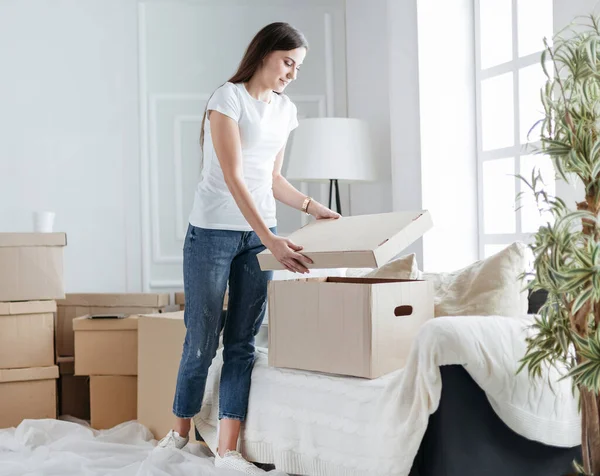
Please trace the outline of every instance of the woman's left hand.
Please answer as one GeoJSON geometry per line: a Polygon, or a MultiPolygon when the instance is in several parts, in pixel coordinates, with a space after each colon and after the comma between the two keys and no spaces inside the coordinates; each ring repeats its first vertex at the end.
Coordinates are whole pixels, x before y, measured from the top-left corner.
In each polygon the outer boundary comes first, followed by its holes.
{"type": "Polygon", "coordinates": [[[312,200],[309,204],[307,209],[308,213],[314,217],[318,220],[323,219],[336,219],[341,217],[340,213],[335,212],[316,201],[312,200]]]}

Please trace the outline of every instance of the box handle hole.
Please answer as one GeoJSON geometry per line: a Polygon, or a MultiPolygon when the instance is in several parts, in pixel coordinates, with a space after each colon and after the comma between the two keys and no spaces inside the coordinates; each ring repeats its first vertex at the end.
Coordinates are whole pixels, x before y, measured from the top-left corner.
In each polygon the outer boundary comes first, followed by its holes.
{"type": "Polygon", "coordinates": [[[398,317],[403,316],[409,316],[411,315],[413,311],[413,307],[409,305],[402,305],[404,306],[399,306],[394,309],[394,315],[398,317]]]}

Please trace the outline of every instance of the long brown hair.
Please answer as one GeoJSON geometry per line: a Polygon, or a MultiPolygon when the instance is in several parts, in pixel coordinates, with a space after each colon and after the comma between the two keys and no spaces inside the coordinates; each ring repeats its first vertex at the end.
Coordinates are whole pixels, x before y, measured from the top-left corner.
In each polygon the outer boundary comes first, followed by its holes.
{"type": "MultiPolygon", "coordinates": [[[[244,83],[249,81],[259,68],[264,58],[270,53],[274,51],[288,51],[302,47],[308,49],[308,42],[302,33],[287,23],[283,22],[276,22],[263,27],[254,37],[247,48],[236,72],[228,81],[232,83],[244,83]]],[[[207,112],[206,106],[201,125],[200,142],[201,153],[203,156],[204,136],[204,129],[207,112]]]]}

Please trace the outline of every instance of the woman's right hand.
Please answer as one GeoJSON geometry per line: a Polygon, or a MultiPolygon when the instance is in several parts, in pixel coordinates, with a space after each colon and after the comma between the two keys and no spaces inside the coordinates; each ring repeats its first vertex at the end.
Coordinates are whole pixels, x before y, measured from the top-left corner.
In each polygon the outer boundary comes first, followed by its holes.
{"type": "Polygon", "coordinates": [[[282,265],[290,271],[304,274],[309,272],[309,271],[305,264],[311,264],[313,263],[311,259],[299,253],[304,247],[297,245],[287,238],[275,235],[273,235],[265,245],[282,265]]]}

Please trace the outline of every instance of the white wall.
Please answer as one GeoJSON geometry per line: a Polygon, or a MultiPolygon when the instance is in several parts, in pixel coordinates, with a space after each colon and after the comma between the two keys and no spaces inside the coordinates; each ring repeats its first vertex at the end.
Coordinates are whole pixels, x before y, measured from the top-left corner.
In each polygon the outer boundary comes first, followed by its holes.
{"type": "MultiPolygon", "coordinates": [[[[0,144],[0,231],[31,230],[32,210],[49,209],[57,213],[55,229],[67,232],[69,242],[65,252],[65,276],[67,291],[138,291],[142,289],[139,81],[138,76],[138,13],[136,0],[6,0],[0,3],[0,105],[0,127],[5,133],[0,144]]],[[[427,185],[422,185],[421,177],[427,167],[421,161],[421,105],[419,101],[419,60],[416,0],[399,2],[392,0],[346,0],[347,94],[348,115],[365,119],[371,124],[381,175],[377,183],[351,186],[351,214],[375,213],[396,210],[419,209],[427,203],[427,185]]],[[[416,251],[423,264],[423,246],[421,241],[405,251],[416,251]]],[[[438,227],[442,224],[435,211],[434,220],[438,227]]]]}
{"type": "Polygon", "coordinates": [[[593,13],[597,16],[600,12],[600,0],[553,0],[554,18],[554,29],[555,33],[574,20],[578,16],[582,15],[586,16],[593,13]]]}
{"type": "MultiPolygon", "coordinates": [[[[408,0],[402,1],[388,0],[387,11],[390,123],[391,149],[391,170],[393,205],[393,211],[408,210],[419,210],[423,208],[422,190],[420,136],[419,72],[418,53],[417,0],[408,0]]],[[[408,253],[416,253],[420,268],[423,262],[423,240],[419,240],[404,251],[408,253]]]]}
{"type": "Polygon", "coordinates": [[[393,210],[391,176],[390,111],[389,91],[390,87],[387,12],[387,0],[372,0],[368,2],[361,0],[346,0],[346,29],[348,116],[365,120],[370,126],[379,176],[378,182],[350,185],[351,213],[355,215],[389,212],[393,210]]]}
{"type": "MultiPolygon", "coordinates": [[[[67,291],[138,291],[142,289],[141,229],[140,134],[138,61],[138,2],[134,0],[6,0],[0,3],[0,58],[3,73],[0,77],[0,126],[5,133],[0,145],[0,231],[30,231],[32,210],[53,210],[57,213],[55,229],[68,233],[68,245],[65,251],[65,278],[67,291]]],[[[347,99],[352,104],[350,114],[371,121],[384,179],[381,183],[353,186],[352,213],[371,213],[391,210],[391,190],[389,178],[389,113],[387,98],[387,76],[380,73],[387,67],[386,30],[379,27],[385,19],[385,1],[381,0],[372,10],[359,1],[348,1],[349,78],[352,83],[347,99]],[[372,101],[365,95],[363,82],[372,85],[372,101]]],[[[334,35],[342,31],[334,24],[334,35]]]]}
{"type": "Polygon", "coordinates": [[[31,231],[31,211],[48,209],[56,212],[55,230],[68,232],[68,245],[65,251],[65,282],[68,291],[123,291],[140,289],[140,245],[139,180],[136,0],[4,0],[0,5],[0,131],[0,231],[31,231]]]}
{"type": "Polygon", "coordinates": [[[475,80],[475,50],[473,0],[419,0],[418,10],[419,83],[422,192],[423,208],[431,211],[435,227],[423,237],[424,255],[423,269],[430,271],[448,271],[461,268],[478,259],[478,224],[475,80]]]}

